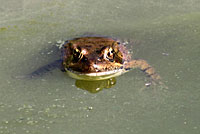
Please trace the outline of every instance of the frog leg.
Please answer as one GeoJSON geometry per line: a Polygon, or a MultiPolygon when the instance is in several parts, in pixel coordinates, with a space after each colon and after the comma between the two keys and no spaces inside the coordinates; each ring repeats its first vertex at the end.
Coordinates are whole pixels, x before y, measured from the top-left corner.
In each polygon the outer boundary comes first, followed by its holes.
{"type": "Polygon", "coordinates": [[[62,60],[55,60],[55,61],[49,64],[43,66],[34,71],[27,75],[27,77],[32,78],[40,76],[45,74],[57,68],[61,69],[61,71],[65,71],[64,70],[62,67],[62,60]]]}
{"type": "Polygon", "coordinates": [[[137,60],[133,60],[129,62],[126,64],[125,65],[125,69],[138,68],[142,70],[144,72],[150,77],[154,80],[159,80],[161,79],[159,75],[155,72],[155,69],[148,64],[145,60],[139,59],[137,60]]]}

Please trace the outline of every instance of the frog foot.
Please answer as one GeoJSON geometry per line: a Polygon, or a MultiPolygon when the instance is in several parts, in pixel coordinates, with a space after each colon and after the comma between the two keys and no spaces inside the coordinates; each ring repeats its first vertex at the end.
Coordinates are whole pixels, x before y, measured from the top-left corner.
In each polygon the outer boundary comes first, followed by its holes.
{"type": "Polygon", "coordinates": [[[161,79],[161,77],[156,73],[154,68],[148,64],[145,60],[139,59],[137,60],[133,60],[129,62],[126,64],[125,63],[125,67],[126,69],[133,68],[138,68],[147,74],[147,76],[148,76],[155,81],[157,81],[161,79]]]}
{"type": "Polygon", "coordinates": [[[125,69],[136,68],[138,68],[147,74],[147,76],[148,76],[153,80],[150,82],[145,84],[146,87],[148,87],[152,85],[156,85],[158,84],[162,86],[163,88],[168,89],[168,88],[161,80],[161,79],[160,75],[156,73],[155,69],[147,63],[147,61],[140,59],[136,59],[138,60],[133,60],[129,62],[126,64],[125,65],[125,69]]]}

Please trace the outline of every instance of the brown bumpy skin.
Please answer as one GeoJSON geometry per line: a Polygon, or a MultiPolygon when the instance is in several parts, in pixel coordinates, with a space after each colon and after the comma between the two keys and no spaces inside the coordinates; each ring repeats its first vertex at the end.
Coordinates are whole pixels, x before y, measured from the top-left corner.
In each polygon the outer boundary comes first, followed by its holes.
{"type": "Polygon", "coordinates": [[[127,63],[129,64],[125,65],[125,68],[138,68],[145,72],[146,74],[154,80],[160,80],[161,79],[159,75],[155,72],[154,68],[149,65],[145,60],[139,59],[137,60],[133,60],[127,63]]]}
{"type": "Polygon", "coordinates": [[[120,42],[111,38],[103,37],[84,37],[80,38],[76,38],[72,40],[67,41],[67,42],[68,43],[64,44],[63,53],[63,65],[65,69],[65,70],[72,69],[70,70],[76,71],[80,73],[93,73],[110,71],[119,69],[124,66],[123,65],[124,60],[128,60],[125,58],[129,56],[126,55],[128,55],[127,50],[121,51],[121,48],[119,47],[120,42]]]}

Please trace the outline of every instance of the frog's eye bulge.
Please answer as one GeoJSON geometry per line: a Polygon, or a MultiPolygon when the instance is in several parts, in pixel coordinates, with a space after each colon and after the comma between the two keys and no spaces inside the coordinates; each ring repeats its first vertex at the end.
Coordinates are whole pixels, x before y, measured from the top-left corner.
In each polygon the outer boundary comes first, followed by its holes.
{"type": "Polygon", "coordinates": [[[103,55],[104,60],[109,60],[107,61],[113,62],[114,60],[114,51],[112,47],[107,47],[109,46],[105,47],[101,50],[103,55]]]}
{"type": "Polygon", "coordinates": [[[107,59],[112,62],[114,61],[114,52],[113,48],[109,47],[111,48],[107,48],[105,52],[105,54],[106,56],[105,55],[106,59],[107,59]]]}
{"type": "Polygon", "coordinates": [[[123,63],[124,59],[123,61],[123,55],[121,51],[119,50],[119,46],[120,42],[118,41],[116,42],[112,45],[114,56],[115,61],[119,63],[123,63]]]}
{"type": "Polygon", "coordinates": [[[73,52],[73,59],[76,63],[77,62],[82,59],[83,55],[80,50],[80,48],[74,48],[72,52],[73,52]]]}

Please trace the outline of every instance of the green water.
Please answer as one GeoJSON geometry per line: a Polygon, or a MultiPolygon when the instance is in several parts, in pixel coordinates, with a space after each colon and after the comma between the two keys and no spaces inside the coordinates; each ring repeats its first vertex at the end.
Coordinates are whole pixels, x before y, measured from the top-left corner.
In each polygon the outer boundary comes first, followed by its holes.
{"type": "Polygon", "coordinates": [[[200,73],[199,69],[200,65],[200,2],[197,0],[131,0],[100,1],[84,0],[51,0],[47,1],[35,0],[10,0],[8,1],[0,0],[0,113],[0,134],[92,134],[190,134],[200,134],[200,73]],[[134,53],[134,57],[147,60],[157,71],[160,75],[164,84],[169,88],[167,89],[160,85],[145,87],[145,83],[149,80],[140,70],[134,70],[116,78],[116,84],[108,89],[104,89],[96,93],[91,93],[76,87],[75,80],[70,78],[64,73],[57,69],[43,76],[33,79],[16,79],[16,76],[23,75],[31,72],[38,68],[59,58],[56,52],[51,52],[51,46],[55,44],[57,40],[65,40],[86,33],[94,33],[100,35],[106,35],[126,39],[134,40],[135,44],[132,48],[134,53]]]}

